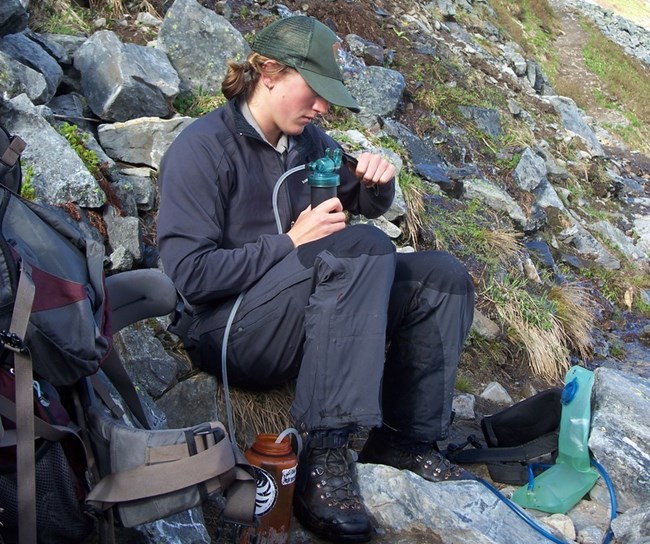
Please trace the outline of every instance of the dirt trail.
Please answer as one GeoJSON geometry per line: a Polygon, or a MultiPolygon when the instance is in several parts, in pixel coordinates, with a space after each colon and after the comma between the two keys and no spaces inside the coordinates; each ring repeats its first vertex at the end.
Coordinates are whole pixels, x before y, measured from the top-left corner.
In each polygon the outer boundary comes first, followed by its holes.
{"type": "Polygon", "coordinates": [[[594,97],[594,91],[604,92],[599,83],[598,79],[586,66],[583,54],[583,50],[588,40],[588,34],[581,26],[579,13],[562,1],[554,1],[552,4],[561,21],[561,33],[555,42],[556,51],[559,57],[556,90],[560,94],[573,97],[580,107],[599,125],[614,124],[627,124],[626,119],[617,111],[603,107],[597,103],[594,97]]]}
{"type": "MultiPolygon", "coordinates": [[[[630,122],[616,108],[607,108],[596,101],[594,91],[600,91],[603,95],[607,95],[600,85],[599,79],[586,67],[583,51],[589,37],[587,32],[580,24],[581,14],[573,7],[568,5],[562,0],[551,0],[551,5],[559,16],[561,32],[554,42],[558,59],[558,70],[554,84],[555,90],[558,94],[571,97],[593,122],[592,124],[603,128],[605,132],[599,132],[599,137],[608,157],[619,160],[628,175],[650,180],[650,157],[629,149],[608,127],[615,126],[627,126],[630,122]]],[[[616,102],[616,97],[610,96],[612,102],[616,102]]]]}

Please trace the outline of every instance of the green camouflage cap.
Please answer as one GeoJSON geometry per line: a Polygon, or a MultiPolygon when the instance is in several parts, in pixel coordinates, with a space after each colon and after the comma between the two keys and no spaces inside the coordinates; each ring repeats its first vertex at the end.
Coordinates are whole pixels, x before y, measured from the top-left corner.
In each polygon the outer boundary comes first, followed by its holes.
{"type": "Polygon", "coordinates": [[[356,112],[360,111],[359,105],[344,85],[339,63],[342,53],[342,47],[336,35],[329,28],[312,17],[304,16],[293,16],[275,21],[260,31],[253,42],[252,50],[262,55],[280,62],[297,70],[314,92],[332,104],[344,107],[356,112]]]}

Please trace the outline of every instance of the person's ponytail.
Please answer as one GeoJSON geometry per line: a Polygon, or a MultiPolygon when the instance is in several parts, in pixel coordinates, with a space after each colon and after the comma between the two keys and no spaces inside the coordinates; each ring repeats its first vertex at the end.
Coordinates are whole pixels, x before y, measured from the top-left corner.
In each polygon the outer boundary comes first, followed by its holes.
{"type": "MultiPolygon", "coordinates": [[[[271,59],[255,52],[251,52],[245,62],[239,63],[232,61],[227,62],[228,67],[226,76],[222,84],[222,93],[228,99],[242,96],[247,100],[253,92],[262,72],[265,70],[264,64],[271,59]]],[[[286,66],[276,62],[280,69],[273,70],[278,73],[286,69],[286,66]]]]}

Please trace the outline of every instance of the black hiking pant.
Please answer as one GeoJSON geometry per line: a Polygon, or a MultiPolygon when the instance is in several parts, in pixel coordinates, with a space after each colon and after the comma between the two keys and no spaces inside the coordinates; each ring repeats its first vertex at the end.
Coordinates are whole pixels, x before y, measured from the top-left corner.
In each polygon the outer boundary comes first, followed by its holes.
{"type": "MultiPolygon", "coordinates": [[[[462,265],[450,254],[434,251],[397,254],[389,238],[374,226],[357,225],[317,241],[298,247],[246,292],[234,319],[227,344],[228,378],[230,384],[263,390],[296,378],[296,391],[291,411],[299,430],[333,429],[354,425],[373,427],[383,423],[416,440],[431,441],[445,438],[450,420],[453,391],[459,357],[473,318],[474,290],[470,277],[462,265]]],[[[190,355],[205,370],[220,377],[223,333],[234,299],[217,307],[201,311],[196,316],[185,341],[190,355]]]]}

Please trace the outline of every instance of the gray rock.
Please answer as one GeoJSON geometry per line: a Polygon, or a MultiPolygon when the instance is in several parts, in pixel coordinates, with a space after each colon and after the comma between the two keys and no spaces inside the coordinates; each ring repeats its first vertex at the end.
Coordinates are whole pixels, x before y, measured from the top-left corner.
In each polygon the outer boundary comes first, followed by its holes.
{"type": "Polygon", "coordinates": [[[382,216],[375,219],[369,219],[362,216],[352,216],[350,219],[350,224],[369,224],[375,226],[383,232],[390,238],[394,240],[400,237],[402,233],[399,227],[382,216]]]}
{"type": "Polygon", "coordinates": [[[76,52],[86,41],[87,37],[83,35],[74,35],[60,34],[44,33],[43,35],[49,42],[57,44],[65,53],[70,59],[74,59],[76,52]]]}
{"type": "Polygon", "coordinates": [[[476,416],[474,408],[475,406],[475,399],[474,395],[463,393],[455,395],[454,396],[452,404],[452,409],[455,414],[455,417],[459,419],[470,420],[474,420],[476,416]]]}
{"type": "MultiPolygon", "coordinates": [[[[116,336],[115,341],[117,347],[122,355],[125,368],[142,396],[145,394],[153,399],[157,399],[168,389],[176,383],[178,373],[181,368],[179,361],[167,353],[161,343],[154,334],[152,329],[143,322],[123,328],[116,336]]],[[[169,425],[170,429],[175,425],[169,425]]]]}
{"type": "Polygon", "coordinates": [[[488,340],[496,340],[501,334],[500,328],[497,324],[482,313],[479,310],[475,309],[472,325],[472,331],[479,335],[479,336],[488,340]]]}
{"type": "Polygon", "coordinates": [[[529,544],[548,542],[515,514],[489,490],[478,482],[448,482],[439,484],[428,482],[409,471],[399,471],[391,467],[368,464],[358,464],[357,469],[359,476],[361,493],[371,514],[385,532],[386,542],[394,542],[411,534],[411,539],[402,542],[434,542],[444,544],[457,544],[461,542],[471,542],[475,544],[500,544],[506,542],[525,542],[529,544]]]}
{"type": "Polygon", "coordinates": [[[541,94],[546,80],[541,68],[538,63],[533,60],[527,60],[526,78],[531,86],[537,93],[541,94]]]}
{"type": "Polygon", "coordinates": [[[539,183],[533,192],[535,206],[545,210],[548,208],[554,208],[558,210],[563,214],[568,215],[569,213],[555,189],[545,177],[539,183]]]}
{"type": "Polygon", "coordinates": [[[173,113],[172,102],[179,90],[179,77],[166,56],[161,50],[130,44],[123,44],[114,32],[108,31],[100,31],[93,34],[77,51],[74,58],[74,65],[81,75],[81,86],[90,107],[97,116],[107,121],[124,121],[146,116],[167,117],[173,113]]]}
{"type": "MultiPolygon", "coordinates": [[[[638,415],[650,413],[650,381],[633,375],[626,375],[618,371],[599,367],[594,374],[592,424],[589,440],[589,447],[595,458],[606,470],[614,486],[619,507],[622,511],[650,504],[650,426],[647,419],[638,415]]],[[[605,486],[600,478],[596,486],[605,486]]]]}
{"type": "Polygon", "coordinates": [[[517,76],[522,77],[526,75],[528,67],[525,59],[520,53],[518,49],[520,49],[517,44],[508,43],[503,48],[503,55],[505,60],[517,76]]]}
{"type": "Polygon", "coordinates": [[[650,217],[646,216],[638,216],[633,219],[633,230],[638,238],[637,247],[648,255],[650,255],[650,217]]]}
{"type": "Polygon", "coordinates": [[[83,207],[98,208],[105,203],[105,195],[94,178],[64,137],[54,129],[25,95],[21,95],[11,100],[0,104],[0,117],[9,131],[20,135],[28,144],[22,156],[25,166],[30,168],[32,173],[31,181],[38,197],[50,203],[59,204],[74,202],[83,207]]]}
{"type": "Polygon", "coordinates": [[[556,110],[561,116],[564,128],[581,138],[592,157],[599,157],[605,154],[601,145],[593,131],[585,121],[582,113],[573,100],[567,97],[557,96],[547,96],[546,99],[556,110]]]}
{"type": "MultiPolygon", "coordinates": [[[[144,542],[157,543],[163,542],[166,544],[210,544],[212,541],[205,526],[205,520],[201,508],[194,508],[156,521],[135,527],[133,531],[140,534],[144,542]]],[[[133,542],[137,540],[131,537],[128,542],[133,542]]]]}
{"type": "Polygon", "coordinates": [[[6,54],[0,51],[0,94],[6,95],[9,99],[25,93],[34,104],[44,104],[50,97],[46,80],[42,74],[25,65],[6,54]]]}
{"type": "Polygon", "coordinates": [[[449,168],[431,140],[421,139],[411,132],[407,127],[400,123],[390,119],[386,119],[384,123],[384,131],[390,136],[397,139],[400,143],[406,147],[416,170],[419,175],[428,180],[439,185],[443,189],[449,192],[453,191],[455,184],[450,178],[447,173],[449,168]]]}
{"type": "Polygon", "coordinates": [[[129,270],[142,261],[142,234],[139,221],[137,217],[121,216],[113,206],[107,206],[103,216],[107,231],[109,242],[115,254],[120,256],[119,264],[112,254],[109,258],[110,260],[110,269],[115,272],[129,270]]]}
{"type": "Polygon", "coordinates": [[[416,170],[419,175],[428,180],[439,185],[444,188],[448,188],[452,186],[452,182],[447,174],[448,170],[444,163],[418,163],[416,166],[416,170]]]}
{"type": "Polygon", "coordinates": [[[171,63],[180,77],[180,94],[195,94],[200,91],[214,96],[220,92],[222,82],[226,74],[226,61],[231,60],[238,62],[244,61],[251,49],[239,31],[234,28],[228,20],[209,9],[205,8],[195,0],[176,0],[165,15],[158,36],[156,47],[166,52],[171,63]]]}
{"type": "Polygon", "coordinates": [[[126,179],[132,176],[123,176],[118,169],[118,171],[112,174],[112,181],[110,187],[118,202],[112,201],[113,205],[117,207],[123,215],[134,217],[138,217],[138,208],[133,191],[133,186],[131,182],[126,179]]]}
{"type": "Polygon", "coordinates": [[[568,171],[559,164],[551,152],[550,153],[548,142],[542,141],[534,146],[534,152],[544,159],[546,168],[546,175],[550,181],[565,180],[569,177],[568,171]]]}
{"type": "Polygon", "coordinates": [[[470,200],[478,198],[495,211],[505,212],[515,223],[519,228],[523,229],[527,227],[528,221],[523,211],[517,202],[504,190],[498,187],[494,184],[482,179],[470,179],[465,181],[463,198],[470,200]]]}
{"type": "Polygon", "coordinates": [[[204,422],[215,421],[226,421],[225,414],[219,414],[217,404],[218,382],[214,376],[201,372],[181,381],[156,401],[157,406],[166,413],[170,426],[179,428],[196,425],[204,422]]]}
{"type": "Polygon", "coordinates": [[[379,45],[354,34],[349,34],[345,38],[351,52],[355,55],[362,58],[366,64],[371,65],[383,66],[385,61],[384,49],[379,45]]]}
{"type": "Polygon", "coordinates": [[[486,108],[470,106],[459,106],[459,110],[463,116],[474,123],[478,129],[492,138],[497,139],[501,136],[502,132],[500,113],[496,110],[486,108]]]}
{"type": "Polygon", "coordinates": [[[114,185],[119,185],[120,189],[123,193],[129,194],[136,207],[129,215],[136,216],[138,211],[148,212],[154,209],[156,201],[157,191],[154,180],[152,178],[153,170],[148,168],[127,168],[121,170],[117,175],[118,180],[114,185]]]}
{"type": "Polygon", "coordinates": [[[28,12],[22,4],[20,0],[3,0],[0,4],[0,36],[21,32],[27,27],[28,19],[28,12]]]}
{"type": "Polygon", "coordinates": [[[546,177],[547,172],[545,160],[536,154],[529,148],[526,148],[522,154],[520,159],[513,173],[513,177],[519,188],[526,191],[533,191],[546,177]]]}
{"type": "Polygon", "coordinates": [[[630,262],[643,263],[648,261],[648,255],[643,251],[639,249],[632,238],[628,236],[622,231],[607,221],[602,220],[589,225],[590,229],[597,232],[606,238],[609,242],[623,253],[630,262]]]}
{"type": "Polygon", "coordinates": [[[617,544],[646,544],[650,543],[650,502],[638,507],[631,509],[615,518],[612,523],[612,527],[617,544]]]}
{"type": "Polygon", "coordinates": [[[610,514],[609,509],[609,503],[592,500],[582,500],[568,512],[570,516],[578,536],[578,542],[584,543],[591,542],[594,544],[599,544],[603,541],[603,537],[605,533],[604,522],[609,519],[610,514]]]}
{"type": "Polygon", "coordinates": [[[502,385],[497,382],[490,382],[485,388],[483,392],[480,395],[480,397],[491,401],[500,404],[512,405],[513,401],[511,397],[507,391],[502,385]]]}
{"type": "Polygon", "coordinates": [[[63,70],[57,61],[39,44],[32,40],[24,33],[13,34],[8,35],[0,39],[0,50],[16,60],[43,75],[47,85],[47,94],[43,102],[46,103],[54,96],[63,77],[63,70]]]}
{"type": "Polygon", "coordinates": [[[88,106],[84,96],[78,93],[69,93],[54,97],[48,104],[48,108],[50,108],[58,124],[61,124],[65,122],[76,125],[88,134],[94,134],[98,124],[92,120],[92,112],[88,106]]]}
{"type": "Polygon", "coordinates": [[[106,153],[115,160],[134,165],[146,165],[157,169],[165,152],[180,131],[190,124],[195,119],[187,117],[178,117],[167,120],[156,118],[140,118],[122,123],[108,124],[103,124],[98,127],[98,138],[106,153]]]}
{"type": "Polygon", "coordinates": [[[611,255],[603,245],[577,221],[573,221],[570,225],[560,231],[557,235],[557,239],[573,247],[577,252],[579,257],[588,262],[592,262],[610,270],[619,270],[621,265],[620,260],[611,255]]]}
{"type": "Polygon", "coordinates": [[[51,57],[60,65],[71,64],[72,60],[66,49],[55,40],[50,40],[46,34],[37,33],[28,28],[24,33],[29,39],[38,45],[51,57]]]}
{"type": "Polygon", "coordinates": [[[401,100],[406,84],[403,76],[397,71],[377,66],[369,66],[345,78],[346,85],[361,107],[360,120],[365,124],[371,125],[375,123],[377,118],[390,115],[396,110],[401,100]]]}

